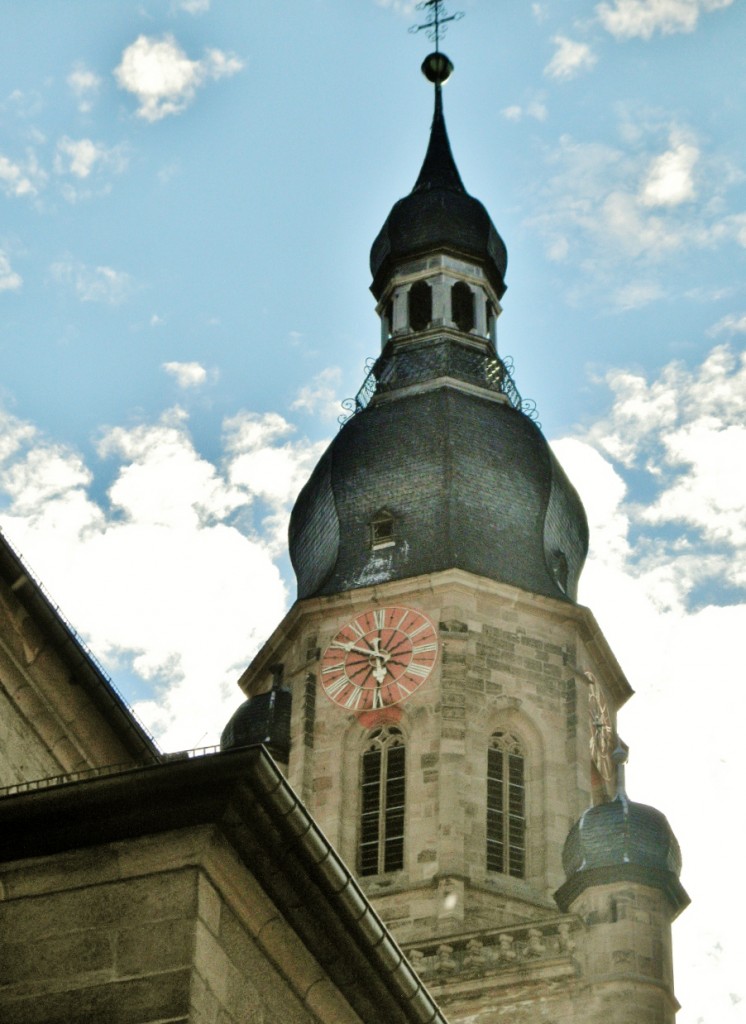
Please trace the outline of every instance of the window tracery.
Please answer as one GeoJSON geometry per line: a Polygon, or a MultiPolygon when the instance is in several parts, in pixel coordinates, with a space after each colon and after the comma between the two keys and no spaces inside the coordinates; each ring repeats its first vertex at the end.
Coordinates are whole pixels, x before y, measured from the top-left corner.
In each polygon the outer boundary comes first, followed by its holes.
{"type": "Polygon", "coordinates": [[[515,736],[505,732],[496,732],[490,737],[487,762],[487,870],[523,879],[526,874],[526,804],[525,781],[525,755],[523,746],[515,736]]]}
{"type": "Polygon", "coordinates": [[[385,726],[370,733],[361,761],[361,807],[359,853],[360,874],[364,876],[392,872],[404,867],[404,837],[406,754],[403,734],[396,727],[385,726]]]}

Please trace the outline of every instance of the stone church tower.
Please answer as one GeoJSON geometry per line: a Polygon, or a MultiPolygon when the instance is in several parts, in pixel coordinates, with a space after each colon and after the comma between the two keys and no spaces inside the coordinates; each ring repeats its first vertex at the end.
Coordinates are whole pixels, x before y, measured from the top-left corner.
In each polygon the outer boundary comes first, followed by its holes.
{"type": "Polygon", "coordinates": [[[260,741],[267,743],[294,787],[454,1024],[532,1021],[672,1024],[677,1006],[673,990],[670,922],[689,901],[679,882],[679,848],[663,814],[627,799],[623,784],[623,751],[615,730],[616,712],[633,692],[589,609],[576,603],[578,581],[587,551],[588,531],[583,505],[522,399],[496,346],[496,324],[505,290],[506,248],[483,205],[466,192],[451,151],[443,114],[442,87],[453,69],[437,49],[422,66],[435,91],[435,113],[424,163],[411,193],[395,203],[371,249],[372,288],[381,322],[382,350],[347,419],[295,502],[290,529],[290,551],[298,582],[298,600],[240,680],[248,699],[224,730],[224,748],[260,741]]]}

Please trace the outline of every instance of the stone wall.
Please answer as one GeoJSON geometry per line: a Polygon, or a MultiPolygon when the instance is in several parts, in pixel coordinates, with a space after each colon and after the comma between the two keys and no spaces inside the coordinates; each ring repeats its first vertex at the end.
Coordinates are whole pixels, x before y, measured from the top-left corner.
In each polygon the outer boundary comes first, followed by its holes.
{"type": "Polygon", "coordinates": [[[112,1024],[256,1024],[282,1020],[284,1024],[316,1024],[320,1021],[354,1024],[359,1021],[247,871],[240,867],[212,829],[197,828],[4,865],[0,873],[0,1019],[5,1024],[85,1024],[100,1020],[112,1024]]]}
{"type": "Polygon", "coordinates": [[[630,693],[587,610],[454,570],[408,581],[401,581],[298,603],[241,681],[248,693],[258,693],[270,684],[270,666],[282,661],[293,698],[289,778],[332,843],[349,865],[357,865],[361,751],[371,728],[391,724],[401,731],[406,741],[407,778],[404,870],[361,879],[364,889],[401,942],[477,927],[509,926],[557,911],[552,895],[564,880],[560,854],[568,831],[593,798],[586,686],[577,666],[591,671],[610,686],[612,710],[630,693]],[[319,657],[342,626],[367,607],[408,606],[426,612],[438,629],[441,652],[433,674],[402,704],[360,715],[331,703],[319,684],[319,657]],[[486,763],[489,738],[496,731],[512,732],[526,752],[527,849],[525,878],[515,878],[486,870],[486,763]]]}

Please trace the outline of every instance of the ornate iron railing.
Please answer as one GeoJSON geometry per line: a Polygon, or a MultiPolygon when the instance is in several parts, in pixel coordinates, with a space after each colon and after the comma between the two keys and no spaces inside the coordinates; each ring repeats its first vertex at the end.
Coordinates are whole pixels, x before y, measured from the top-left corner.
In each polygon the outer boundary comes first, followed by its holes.
{"type": "Polygon", "coordinates": [[[367,407],[376,393],[442,376],[451,376],[477,384],[504,395],[510,404],[540,426],[535,401],[522,398],[513,378],[513,358],[489,357],[443,340],[411,351],[401,351],[366,361],[364,382],[354,397],[342,401],[344,412],[337,418],[341,426],[367,407]]]}

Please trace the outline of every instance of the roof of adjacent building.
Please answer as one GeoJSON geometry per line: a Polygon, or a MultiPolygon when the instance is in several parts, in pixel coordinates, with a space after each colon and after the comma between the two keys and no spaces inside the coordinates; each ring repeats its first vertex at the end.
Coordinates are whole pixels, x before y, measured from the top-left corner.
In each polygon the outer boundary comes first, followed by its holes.
{"type": "Polygon", "coordinates": [[[218,827],[237,857],[246,866],[364,1023],[373,1024],[383,1020],[396,1024],[446,1024],[446,1020],[352,876],[263,747],[257,746],[194,758],[186,758],[0,799],[0,862],[14,861],[204,825],[218,827]]]}

